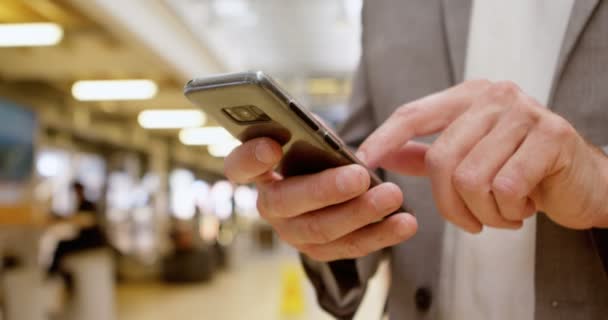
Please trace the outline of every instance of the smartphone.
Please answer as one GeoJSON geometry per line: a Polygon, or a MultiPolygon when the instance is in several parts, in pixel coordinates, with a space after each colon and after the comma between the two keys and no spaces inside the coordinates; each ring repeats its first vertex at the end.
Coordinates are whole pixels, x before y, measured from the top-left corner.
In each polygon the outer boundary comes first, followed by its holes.
{"type": "MultiPolygon", "coordinates": [[[[260,137],[268,137],[282,145],[284,156],[276,170],[285,177],[316,173],[331,168],[352,164],[358,164],[364,166],[349,149],[341,139],[335,135],[331,129],[318,120],[305,108],[300,105],[282,89],[271,77],[260,71],[247,72],[218,75],[190,80],[185,87],[185,96],[193,103],[215,120],[235,137],[243,142],[260,137]]],[[[371,188],[383,182],[373,171],[368,169],[371,179],[371,188]]],[[[408,212],[402,208],[399,212],[408,212]]]]}

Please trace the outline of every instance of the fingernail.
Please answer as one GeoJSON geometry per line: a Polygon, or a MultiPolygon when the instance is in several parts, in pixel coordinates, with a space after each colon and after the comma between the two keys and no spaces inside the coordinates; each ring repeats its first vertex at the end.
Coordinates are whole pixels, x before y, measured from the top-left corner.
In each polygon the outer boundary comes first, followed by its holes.
{"type": "Polygon", "coordinates": [[[372,204],[377,211],[380,212],[385,212],[392,209],[397,206],[396,205],[394,199],[390,192],[377,192],[377,193],[373,195],[371,200],[372,204]]]}
{"type": "Polygon", "coordinates": [[[256,145],[255,150],[255,156],[258,161],[265,164],[272,164],[275,160],[274,153],[273,155],[273,150],[269,143],[265,141],[261,141],[256,145]]]}
{"type": "Polygon", "coordinates": [[[344,168],[337,173],[336,181],[336,185],[338,190],[342,193],[348,195],[358,192],[361,188],[362,180],[362,173],[360,169],[354,168],[344,168]]]}

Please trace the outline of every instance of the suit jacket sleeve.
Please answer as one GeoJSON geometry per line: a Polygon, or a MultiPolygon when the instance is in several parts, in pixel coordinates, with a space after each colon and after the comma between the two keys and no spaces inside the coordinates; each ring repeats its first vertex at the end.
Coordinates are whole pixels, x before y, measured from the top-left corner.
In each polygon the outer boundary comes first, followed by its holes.
{"type": "MultiPolygon", "coordinates": [[[[362,258],[335,261],[328,263],[317,262],[301,254],[301,259],[305,270],[316,291],[319,304],[329,313],[341,319],[352,318],[361,302],[365,292],[368,280],[375,272],[381,259],[382,253],[376,252],[362,258]]],[[[350,115],[339,131],[343,140],[355,149],[377,126],[370,98],[368,85],[365,52],[363,52],[360,64],[353,83],[353,92],[350,103],[350,115]]]]}
{"type": "MultiPolygon", "coordinates": [[[[608,276],[608,229],[599,229],[597,228],[592,230],[592,234],[595,245],[598,251],[603,264],[606,275],[608,276]]],[[[604,152],[608,155],[608,146],[603,147],[604,152]]]]}

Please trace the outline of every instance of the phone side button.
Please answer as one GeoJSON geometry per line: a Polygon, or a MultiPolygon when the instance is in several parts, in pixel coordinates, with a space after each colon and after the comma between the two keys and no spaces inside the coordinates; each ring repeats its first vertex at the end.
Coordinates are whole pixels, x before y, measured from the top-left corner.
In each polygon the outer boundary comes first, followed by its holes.
{"type": "Polygon", "coordinates": [[[330,146],[336,150],[339,150],[340,148],[339,144],[336,142],[334,138],[329,135],[330,134],[325,133],[324,138],[324,139],[330,146]]]}
{"type": "Polygon", "coordinates": [[[305,122],[309,127],[315,131],[319,129],[318,125],[301,110],[295,103],[291,102],[289,102],[289,106],[291,110],[297,114],[299,118],[305,122]]]}

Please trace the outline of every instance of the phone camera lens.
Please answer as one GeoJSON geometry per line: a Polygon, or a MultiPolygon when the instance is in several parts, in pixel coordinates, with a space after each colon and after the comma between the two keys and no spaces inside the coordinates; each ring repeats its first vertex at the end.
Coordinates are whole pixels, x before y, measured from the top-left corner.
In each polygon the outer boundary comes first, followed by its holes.
{"type": "Polygon", "coordinates": [[[248,109],[245,107],[237,107],[239,108],[235,108],[234,112],[237,117],[238,117],[240,121],[250,121],[255,119],[256,117],[256,115],[248,109]]]}
{"type": "Polygon", "coordinates": [[[224,108],[223,111],[231,118],[236,122],[245,124],[249,123],[258,122],[262,122],[271,120],[270,117],[258,108],[254,106],[238,106],[236,107],[224,108]]]}

